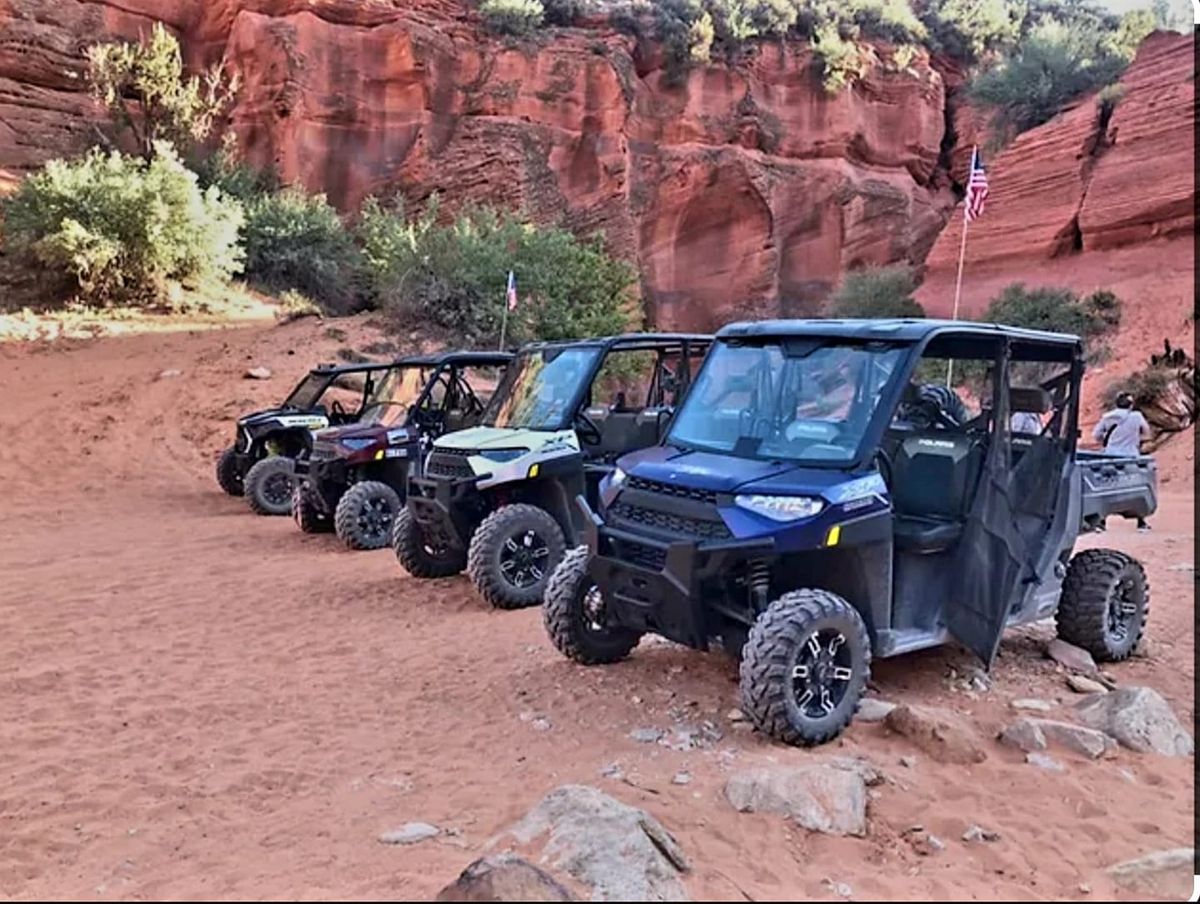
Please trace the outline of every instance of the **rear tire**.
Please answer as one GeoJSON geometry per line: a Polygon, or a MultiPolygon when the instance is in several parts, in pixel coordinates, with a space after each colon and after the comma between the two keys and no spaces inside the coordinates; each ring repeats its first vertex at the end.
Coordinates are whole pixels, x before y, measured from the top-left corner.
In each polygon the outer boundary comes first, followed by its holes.
{"type": "Polygon", "coordinates": [[[342,496],[336,508],[334,518],[335,532],[348,548],[360,550],[378,549],[387,546],[391,538],[393,523],[402,507],[402,502],[397,492],[386,484],[376,481],[365,481],[352,485],[342,496]]]}
{"type": "Polygon", "coordinates": [[[740,666],[742,707],[758,730],[789,744],[807,746],[824,743],[836,737],[850,723],[870,675],[871,646],[865,625],[859,613],[843,598],[824,590],[804,589],[785,594],[766,609],[751,628],[740,666]]]}
{"type": "Polygon", "coordinates": [[[320,511],[313,502],[308,491],[303,483],[299,483],[294,487],[292,496],[291,511],[293,519],[301,531],[307,534],[328,533],[333,531],[333,523],[329,516],[320,511]]]}
{"type": "Polygon", "coordinates": [[[244,490],[243,479],[237,466],[236,457],[236,451],[234,447],[229,447],[223,450],[216,463],[216,478],[219,485],[226,494],[235,497],[242,497],[244,490]]]}
{"type": "Polygon", "coordinates": [[[606,624],[603,598],[586,573],[590,552],[586,546],[569,550],[551,576],[544,595],[543,616],[546,630],[555,646],[562,654],[580,664],[591,665],[614,663],[627,657],[640,641],[642,632],[606,624]]]}
{"type": "Polygon", "coordinates": [[[501,507],[486,517],[475,532],[469,545],[467,571],[480,594],[494,607],[508,610],[540,605],[551,574],[565,555],[565,539],[561,528],[552,516],[542,508],[527,504],[513,504],[501,507]]]}
{"type": "Polygon", "coordinates": [[[1098,661],[1120,661],[1129,657],[1136,649],[1143,635],[1149,611],[1150,587],[1141,563],[1125,553],[1108,549],[1088,549],[1074,556],[1069,563],[1056,617],[1057,633],[1060,638],[1086,650],[1098,661]]]}
{"type": "Polygon", "coordinates": [[[294,465],[292,459],[284,456],[270,456],[255,463],[246,474],[244,483],[245,495],[250,508],[259,515],[278,516],[289,514],[291,508],[292,490],[295,482],[294,465]]]}
{"type": "Polygon", "coordinates": [[[427,542],[420,525],[413,517],[408,508],[403,508],[395,519],[392,536],[393,549],[400,564],[410,575],[423,579],[448,577],[459,573],[466,567],[466,556],[464,550],[442,549],[427,542]]]}

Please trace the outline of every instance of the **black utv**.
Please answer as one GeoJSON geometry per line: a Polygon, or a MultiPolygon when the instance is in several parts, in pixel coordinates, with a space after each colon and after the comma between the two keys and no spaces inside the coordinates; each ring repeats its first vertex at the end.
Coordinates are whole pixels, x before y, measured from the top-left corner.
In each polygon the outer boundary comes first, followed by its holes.
{"type": "Polygon", "coordinates": [[[289,512],[293,480],[293,463],[311,450],[313,432],[331,425],[345,424],[357,419],[376,382],[391,366],[385,362],[340,366],[322,364],[312,369],[278,406],[243,416],[237,421],[235,443],[221,453],[215,468],[218,485],[230,496],[245,496],[252,510],[263,515],[283,515],[289,512]]]}
{"type": "Polygon", "coordinates": [[[395,516],[403,504],[409,470],[427,445],[444,432],[460,430],[480,422],[492,391],[513,356],[503,352],[452,352],[408,357],[396,360],[386,375],[376,381],[355,422],[317,432],[310,455],[296,462],[298,480],[290,507],[299,529],[309,533],[333,530],[350,549],[376,549],[388,544],[395,516]]]}
{"type": "Polygon", "coordinates": [[[990,666],[1006,627],[1055,617],[1059,635],[1108,662],[1129,657],[1143,633],[1150,591],[1141,563],[1124,552],[1097,548],[1074,553],[1077,537],[1112,516],[1145,517],[1156,508],[1156,472],[1153,459],[1080,452],[1076,447],[1084,354],[1077,337],[991,325],[930,320],[826,321],[739,323],[723,329],[662,444],[622,458],[594,501],[580,498],[586,544],[568,555],[552,577],[543,603],[546,628],[561,653],[584,664],[621,660],[648,631],[703,651],[713,643],[740,657],[742,707],[759,730],[791,743],[814,744],[832,739],[850,722],[867,681],[872,657],[892,657],[956,639],[990,666]],[[932,374],[948,382],[950,371],[962,378],[962,395],[928,386],[932,374]]]}

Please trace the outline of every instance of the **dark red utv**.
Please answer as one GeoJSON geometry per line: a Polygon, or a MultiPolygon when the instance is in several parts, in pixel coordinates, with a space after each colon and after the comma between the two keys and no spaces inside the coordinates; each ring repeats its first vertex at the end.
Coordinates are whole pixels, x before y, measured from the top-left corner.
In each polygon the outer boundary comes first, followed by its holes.
{"type": "Polygon", "coordinates": [[[389,544],[393,521],[403,506],[410,468],[420,461],[424,447],[439,435],[478,424],[493,390],[512,356],[502,352],[450,352],[436,355],[404,357],[395,362],[391,371],[379,381],[355,423],[316,432],[309,457],[297,462],[298,483],[293,494],[292,514],[300,529],[307,533],[332,531],[351,549],[376,549],[389,544]]]}

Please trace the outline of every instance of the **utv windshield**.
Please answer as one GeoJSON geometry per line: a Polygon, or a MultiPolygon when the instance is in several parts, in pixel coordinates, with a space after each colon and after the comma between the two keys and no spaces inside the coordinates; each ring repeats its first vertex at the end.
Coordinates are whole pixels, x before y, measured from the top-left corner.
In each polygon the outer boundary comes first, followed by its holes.
{"type": "Polygon", "coordinates": [[[903,348],[878,344],[850,344],[802,339],[750,346],[719,343],[711,353],[674,422],[667,441],[675,446],[759,459],[778,459],[817,464],[844,464],[857,458],[864,433],[877,407],[882,390],[902,359],[903,348]]]}
{"type": "Polygon", "coordinates": [[[412,407],[419,399],[433,372],[433,367],[408,366],[390,369],[376,383],[370,396],[366,401],[359,421],[364,424],[397,427],[403,426],[406,422],[412,407]]]}
{"type": "Polygon", "coordinates": [[[595,346],[556,349],[547,349],[519,355],[507,368],[503,380],[491,400],[484,421],[487,426],[536,430],[561,430],[570,426],[585,383],[589,379],[601,350],[595,346]]]}
{"type": "Polygon", "coordinates": [[[325,374],[310,373],[296,386],[284,402],[282,406],[306,410],[313,408],[319,400],[330,381],[330,377],[325,374]]]}

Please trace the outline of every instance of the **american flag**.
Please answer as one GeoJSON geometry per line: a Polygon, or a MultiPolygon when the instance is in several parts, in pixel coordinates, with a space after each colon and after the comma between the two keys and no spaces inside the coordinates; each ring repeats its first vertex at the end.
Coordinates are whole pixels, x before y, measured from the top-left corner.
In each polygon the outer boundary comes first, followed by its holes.
{"type": "Polygon", "coordinates": [[[509,271],[506,294],[507,298],[507,306],[509,311],[515,311],[518,301],[515,275],[513,271],[509,271]]]}
{"type": "Polygon", "coordinates": [[[989,193],[987,177],[981,156],[976,146],[973,150],[971,168],[966,191],[964,210],[964,216],[967,221],[973,221],[983,214],[989,193]]]}

